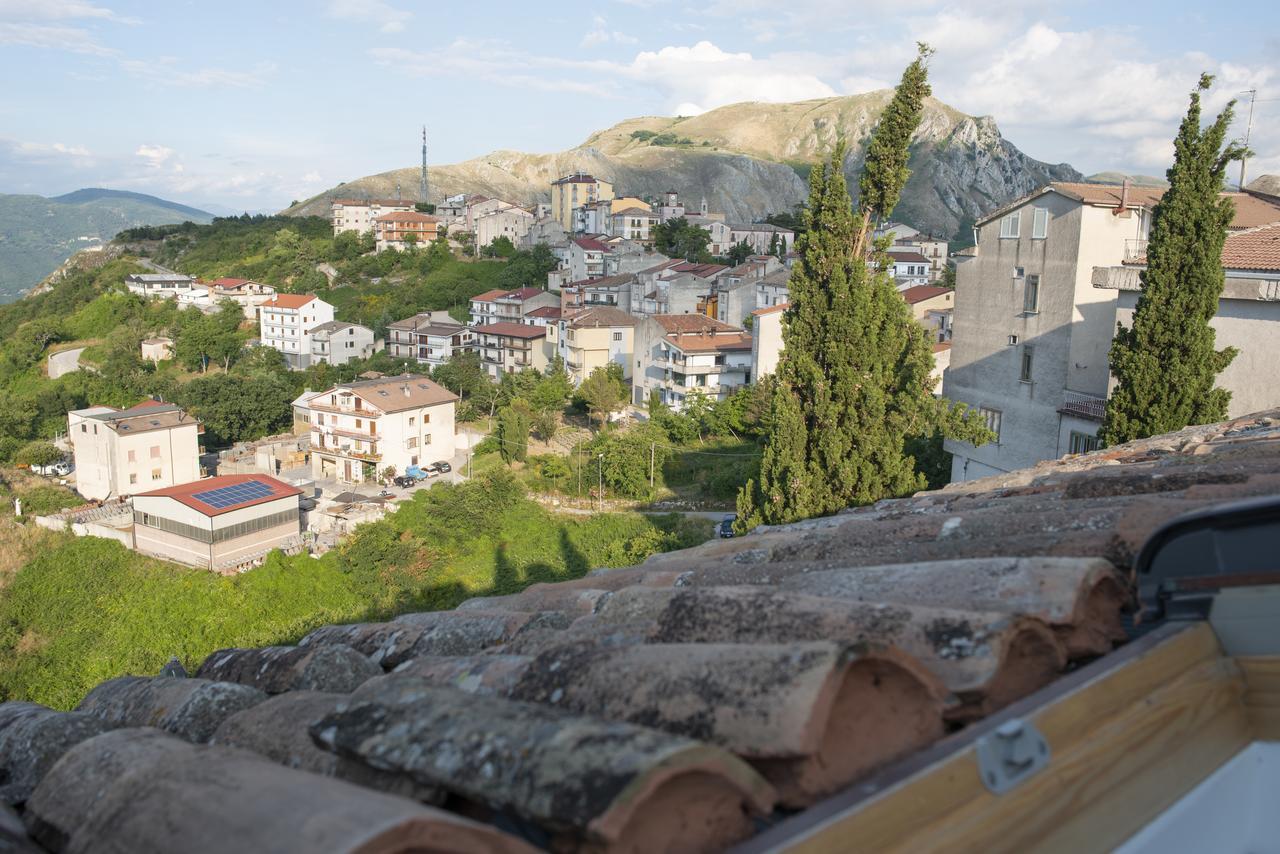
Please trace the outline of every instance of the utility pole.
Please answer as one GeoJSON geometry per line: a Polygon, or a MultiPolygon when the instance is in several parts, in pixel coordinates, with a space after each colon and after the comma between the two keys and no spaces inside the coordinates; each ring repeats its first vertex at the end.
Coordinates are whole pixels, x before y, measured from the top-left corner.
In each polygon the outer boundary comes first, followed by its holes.
{"type": "Polygon", "coordinates": [[[598,471],[599,475],[598,492],[598,510],[603,511],[603,496],[602,473],[602,466],[604,454],[600,453],[598,457],[598,471]]]}
{"type": "Polygon", "coordinates": [[[654,487],[654,473],[655,465],[656,443],[651,443],[651,454],[650,477],[650,483],[651,491],[654,487]]]}
{"type": "Polygon", "coordinates": [[[1240,169],[1239,190],[1243,193],[1246,179],[1246,164],[1248,157],[1248,146],[1250,140],[1254,106],[1256,100],[1257,88],[1252,88],[1238,94],[1248,94],[1250,97],[1250,103],[1245,137],[1244,142],[1245,154],[1241,157],[1240,169]]]}
{"type": "Polygon", "coordinates": [[[583,466],[582,455],[582,447],[580,442],[577,449],[578,453],[578,499],[580,502],[582,493],[582,470],[583,466]]]}

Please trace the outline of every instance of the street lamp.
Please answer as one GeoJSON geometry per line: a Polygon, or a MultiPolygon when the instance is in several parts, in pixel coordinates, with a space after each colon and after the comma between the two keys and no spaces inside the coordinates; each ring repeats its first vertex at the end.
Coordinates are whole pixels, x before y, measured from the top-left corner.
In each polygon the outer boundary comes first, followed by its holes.
{"type": "Polygon", "coordinates": [[[598,456],[598,495],[599,509],[603,510],[603,497],[602,474],[602,467],[604,454],[600,453],[598,456]]]}

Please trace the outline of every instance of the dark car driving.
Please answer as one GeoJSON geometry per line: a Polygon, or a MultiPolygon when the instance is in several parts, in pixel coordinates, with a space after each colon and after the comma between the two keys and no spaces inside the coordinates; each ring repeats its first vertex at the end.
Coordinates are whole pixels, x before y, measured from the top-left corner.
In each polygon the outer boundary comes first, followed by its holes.
{"type": "Polygon", "coordinates": [[[451,464],[446,461],[437,461],[428,466],[428,471],[431,471],[439,473],[447,473],[451,472],[451,464]]]}
{"type": "Polygon", "coordinates": [[[393,482],[397,487],[406,488],[413,486],[416,482],[415,478],[405,475],[401,475],[393,478],[393,482]]]}
{"type": "Polygon", "coordinates": [[[717,524],[717,533],[720,538],[733,538],[735,534],[733,529],[733,525],[736,519],[736,515],[728,515],[717,524]]]}

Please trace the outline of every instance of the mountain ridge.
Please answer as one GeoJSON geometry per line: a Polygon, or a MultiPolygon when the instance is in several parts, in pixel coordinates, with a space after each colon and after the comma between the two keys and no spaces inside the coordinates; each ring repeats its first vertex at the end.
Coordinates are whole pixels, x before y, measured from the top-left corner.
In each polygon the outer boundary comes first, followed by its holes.
{"type": "Polygon", "coordinates": [[[178,223],[188,219],[200,223],[210,223],[212,215],[201,210],[146,194],[101,188],[86,188],[52,198],[31,194],[0,194],[0,302],[12,301],[50,275],[79,250],[104,244],[124,229],[136,226],[178,223]]]}
{"type": "MultiPolygon", "coordinates": [[[[861,169],[865,144],[892,91],[879,90],[869,93],[786,103],[741,102],[689,117],[644,116],[627,119],[589,135],[580,145],[562,152],[535,154],[503,149],[461,163],[431,167],[431,202],[460,192],[478,192],[527,204],[548,199],[550,181],[577,168],[614,180],[616,191],[632,195],[656,195],[673,187],[693,206],[705,195],[712,210],[722,211],[732,220],[751,220],[790,209],[807,198],[807,172],[843,138],[850,144],[844,170],[854,180],[861,169]]],[[[1068,164],[1048,164],[1027,156],[1002,137],[993,118],[969,116],[930,97],[912,144],[912,175],[894,217],[942,236],[962,235],[972,219],[1051,180],[1083,180],[1083,176],[1068,164]]],[[[417,198],[418,168],[405,168],[349,181],[284,210],[286,214],[328,215],[328,200],[343,196],[392,197],[399,188],[406,198],[417,198]]]]}

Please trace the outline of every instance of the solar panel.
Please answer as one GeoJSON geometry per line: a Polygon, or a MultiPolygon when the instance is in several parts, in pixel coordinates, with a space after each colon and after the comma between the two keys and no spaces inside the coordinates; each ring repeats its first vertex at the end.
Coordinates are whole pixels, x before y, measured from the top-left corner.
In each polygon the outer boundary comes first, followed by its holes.
{"type": "Polygon", "coordinates": [[[273,488],[267,484],[260,481],[247,481],[242,483],[236,484],[221,488],[194,493],[192,497],[216,509],[224,509],[238,504],[271,496],[274,492],[273,488]]]}

